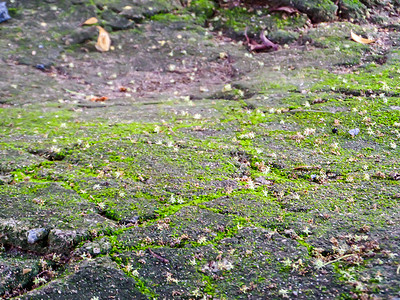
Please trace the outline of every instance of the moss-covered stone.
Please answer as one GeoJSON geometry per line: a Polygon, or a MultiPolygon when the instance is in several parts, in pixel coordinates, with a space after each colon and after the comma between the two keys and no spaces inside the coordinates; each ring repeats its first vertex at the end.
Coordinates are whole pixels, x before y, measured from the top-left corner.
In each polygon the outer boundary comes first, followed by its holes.
{"type": "Polygon", "coordinates": [[[34,259],[25,257],[15,258],[11,257],[1,256],[0,259],[0,296],[7,298],[17,295],[19,291],[30,288],[32,282],[34,278],[38,275],[41,270],[39,259],[34,259]]]}
{"type": "Polygon", "coordinates": [[[290,32],[282,30],[278,30],[274,32],[272,32],[269,36],[269,38],[276,43],[283,45],[292,43],[296,41],[299,37],[299,35],[298,33],[290,32]]]}
{"type": "Polygon", "coordinates": [[[363,2],[373,16],[387,16],[386,24],[337,22],[310,25],[308,17],[319,16],[315,21],[335,19],[333,1],[296,1],[300,13],[269,12],[264,3],[216,4],[205,1],[185,2],[75,1],[14,1],[15,19],[1,24],[0,67],[8,72],[0,72],[0,239],[1,263],[12,277],[1,277],[0,293],[31,299],[50,299],[111,297],[128,299],[155,298],[297,298],[312,299],[394,297],[398,294],[397,266],[399,209],[399,90],[398,83],[399,53],[394,45],[400,34],[385,29],[396,24],[392,7],[363,2]],[[86,30],[78,26],[93,15],[110,32],[113,50],[99,54],[94,47],[96,35],[85,38],[86,30]],[[258,41],[260,30],[265,29],[269,38],[285,43],[275,52],[255,53],[246,48],[243,33],[246,26],[250,37],[258,41]],[[380,41],[370,45],[359,44],[349,38],[351,31],[380,41]]]}
{"type": "Polygon", "coordinates": [[[342,18],[355,20],[360,22],[360,21],[364,20],[369,17],[369,13],[366,6],[364,4],[357,0],[344,0],[340,2],[339,9],[338,13],[342,18]]]}
{"type": "Polygon", "coordinates": [[[76,265],[76,268],[69,271],[61,278],[50,283],[43,287],[25,295],[20,299],[48,299],[85,298],[92,299],[95,297],[119,297],[127,299],[148,299],[141,292],[135,280],[127,276],[119,269],[117,265],[110,260],[110,258],[104,257],[91,261],[86,260],[81,263],[76,265]]]}
{"type": "Polygon", "coordinates": [[[304,1],[290,0],[278,1],[273,0],[268,2],[268,4],[274,7],[285,6],[292,6],[296,8],[300,11],[307,14],[314,23],[323,22],[335,20],[338,8],[331,0],[317,1],[310,0],[304,1]]]}
{"type": "Polygon", "coordinates": [[[1,202],[0,226],[2,233],[0,240],[1,243],[9,247],[17,247],[25,250],[29,250],[42,253],[67,253],[77,244],[82,240],[90,238],[93,232],[100,232],[106,229],[116,227],[113,223],[95,213],[91,204],[87,203],[72,190],[64,189],[60,185],[53,183],[46,184],[34,183],[32,184],[22,184],[18,186],[1,186],[0,196],[2,201],[1,202]]]}

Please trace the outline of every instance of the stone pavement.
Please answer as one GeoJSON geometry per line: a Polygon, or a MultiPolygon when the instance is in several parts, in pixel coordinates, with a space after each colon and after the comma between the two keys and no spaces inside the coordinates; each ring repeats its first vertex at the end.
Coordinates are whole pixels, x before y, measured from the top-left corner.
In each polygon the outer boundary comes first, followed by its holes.
{"type": "Polygon", "coordinates": [[[244,6],[234,2],[156,0],[152,1],[105,0],[15,1],[6,1],[12,19],[0,24],[0,294],[5,299],[280,299],[398,299],[400,295],[400,217],[399,213],[400,61],[398,13],[400,8],[398,1],[341,1],[339,6],[330,1],[269,1],[270,6],[260,7],[260,1],[247,1],[244,6]],[[280,45],[278,50],[252,54],[245,45],[244,30],[247,25],[250,38],[257,39],[261,29],[266,29],[267,38],[280,45]],[[98,32],[95,26],[81,27],[82,22],[95,16],[111,36],[112,50],[99,53],[95,47],[98,32]],[[350,31],[377,41],[369,45],[356,43],[350,39],[350,31]],[[290,4],[293,13],[285,12],[290,4]]]}

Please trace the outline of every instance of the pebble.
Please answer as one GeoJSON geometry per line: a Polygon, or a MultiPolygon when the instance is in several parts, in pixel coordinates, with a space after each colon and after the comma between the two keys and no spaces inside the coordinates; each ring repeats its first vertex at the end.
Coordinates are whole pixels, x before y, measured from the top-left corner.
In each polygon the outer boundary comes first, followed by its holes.
{"type": "Polygon", "coordinates": [[[46,238],[49,232],[47,229],[43,228],[34,228],[36,229],[32,229],[27,232],[27,239],[29,244],[33,244],[37,242],[46,238]]]}
{"type": "Polygon", "coordinates": [[[34,66],[36,67],[35,68],[42,71],[46,71],[46,68],[44,64],[38,64],[34,66]]]}
{"type": "Polygon", "coordinates": [[[352,129],[348,131],[350,135],[354,137],[355,136],[359,134],[360,130],[359,128],[355,128],[353,129],[352,129]]]}
{"type": "Polygon", "coordinates": [[[0,2],[0,23],[5,21],[11,19],[10,14],[9,16],[8,10],[6,6],[6,2],[0,2]]]}

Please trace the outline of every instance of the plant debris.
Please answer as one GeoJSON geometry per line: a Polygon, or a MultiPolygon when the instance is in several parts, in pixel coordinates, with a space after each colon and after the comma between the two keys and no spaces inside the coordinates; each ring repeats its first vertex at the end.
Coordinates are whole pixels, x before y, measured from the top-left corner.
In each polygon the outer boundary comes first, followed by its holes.
{"type": "Polygon", "coordinates": [[[108,100],[109,98],[105,96],[101,96],[103,97],[94,97],[90,99],[90,101],[95,102],[103,102],[108,100]]]}
{"type": "Polygon", "coordinates": [[[150,249],[148,249],[150,254],[157,259],[166,264],[170,263],[169,262],[169,260],[157,254],[150,249]]]}
{"type": "Polygon", "coordinates": [[[287,6],[280,6],[282,7],[277,7],[271,8],[270,7],[269,12],[282,12],[290,15],[298,13],[300,13],[299,10],[293,7],[287,6]]]}
{"type": "Polygon", "coordinates": [[[351,38],[356,42],[363,44],[370,44],[375,42],[375,40],[369,39],[364,38],[358,35],[357,35],[351,31],[351,38]]]}
{"type": "Polygon", "coordinates": [[[247,26],[244,33],[246,40],[248,47],[249,45],[250,51],[258,52],[267,51],[272,49],[277,52],[279,46],[268,39],[265,35],[264,31],[263,29],[260,33],[260,38],[262,42],[261,44],[252,39],[248,37],[247,32],[247,26]]]}
{"type": "Polygon", "coordinates": [[[93,17],[91,18],[90,18],[81,24],[81,26],[86,25],[92,25],[98,23],[98,19],[94,17],[93,17]]]}
{"type": "Polygon", "coordinates": [[[95,46],[98,51],[103,52],[109,51],[111,43],[111,40],[109,34],[106,30],[99,26],[96,26],[99,31],[99,34],[97,42],[95,46]]]}

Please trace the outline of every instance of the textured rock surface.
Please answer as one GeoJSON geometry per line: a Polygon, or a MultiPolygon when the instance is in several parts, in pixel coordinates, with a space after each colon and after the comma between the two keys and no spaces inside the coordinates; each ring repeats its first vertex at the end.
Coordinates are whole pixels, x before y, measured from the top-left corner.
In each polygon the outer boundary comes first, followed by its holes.
{"type": "Polygon", "coordinates": [[[39,299],[199,299],[204,297],[219,299],[349,299],[399,298],[399,193],[400,122],[398,72],[400,64],[398,3],[394,1],[247,1],[244,5],[234,1],[72,1],[15,1],[7,3],[12,19],[0,24],[0,280],[0,296],[4,298],[39,299]],[[244,30],[247,25],[249,37],[258,42],[260,30],[265,29],[267,37],[280,45],[278,51],[251,54],[245,45],[244,30]],[[97,28],[79,26],[89,17],[96,17],[111,36],[112,51],[101,53],[96,50],[97,28]],[[350,31],[377,41],[370,45],[357,44],[350,39],[350,31]],[[273,10],[276,6],[296,8],[299,12],[291,13],[273,10]]]}

